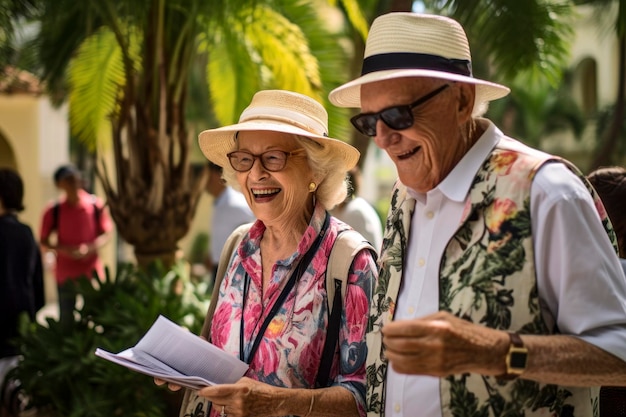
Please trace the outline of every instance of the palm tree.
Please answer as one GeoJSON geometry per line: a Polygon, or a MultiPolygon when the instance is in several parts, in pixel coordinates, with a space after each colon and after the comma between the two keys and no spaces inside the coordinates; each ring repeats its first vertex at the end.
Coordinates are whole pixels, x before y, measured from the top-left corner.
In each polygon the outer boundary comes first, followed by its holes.
{"type": "Polygon", "coordinates": [[[32,72],[35,68],[35,63],[36,59],[31,49],[23,46],[25,42],[24,23],[27,20],[32,18],[37,9],[35,3],[39,0],[0,0],[0,81],[6,74],[5,69],[15,68],[32,72]]]}
{"type": "Polygon", "coordinates": [[[468,35],[475,65],[474,71],[476,75],[501,82],[512,83],[520,73],[526,73],[530,80],[538,82],[547,81],[555,86],[560,83],[563,69],[566,63],[573,32],[572,28],[574,9],[572,2],[558,2],[542,0],[529,0],[521,1],[499,0],[486,1],[482,0],[425,0],[424,3],[431,9],[455,18],[463,25],[468,35]]]}
{"type": "MultiPolygon", "coordinates": [[[[69,89],[72,133],[87,143],[104,143],[110,136],[115,157],[115,173],[109,172],[104,164],[99,164],[98,176],[102,180],[113,217],[124,240],[133,245],[138,259],[173,259],[178,240],[186,234],[202,188],[203,177],[194,178],[189,169],[190,135],[186,114],[189,92],[189,76],[199,56],[206,58],[206,83],[210,92],[212,115],[219,124],[232,123],[256,90],[264,88],[288,88],[311,95],[326,103],[326,93],[360,69],[362,41],[367,26],[359,7],[367,11],[368,22],[383,11],[410,9],[412,2],[404,0],[344,0],[339,2],[349,22],[346,28],[356,46],[351,65],[346,65],[335,35],[327,31],[317,11],[318,1],[286,0],[136,0],[132,2],[121,0],[54,0],[19,0],[37,3],[41,9],[38,19],[41,26],[37,47],[43,64],[43,76],[53,93],[69,89]],[[353,73],[347,76],[345,67],[353,73]]],[[[502,74],[513,74],[519,68],[541,68],[540,75],[551,74],[564,49],[564,27],[553,16],[566,14],[567,9],[546,5],[537,0],[521,2],[464,0],[460,1],[424,1],[431,7],[441,7],[464,23],[474,46],[483,44],[490,51],[487,69],[502,74]],[[532,16],[533,20],[521,21],[520,16],[532,16]]],[[[345,110],[328,106],[331,130],[337,137],[349,137],[345,110]]],[[[365,153],[365,139],[359,147],[365,153]]]]}
{"type": "MultiPolygon", "coordinates": [[[[101,145],[111,139],[115,163],[114,173],[100,160],[97,173],[103,185],[112,216],[123,239],[132,245],[139,263],[146,264],[157,257],[167,263],[173,262],[179,240],[187,234],[204,182],[204,175],[193,177],[189,161],[191,141],[186,114],[188,99],[189,75],[199,56],[206,59],[206,84],[210,92],[212,113],[219,124],[233,123],[255,91],[267,88],[283,88],[301,92],[326,102],[327,92],[345,79],[343,55],[336,36],[327,29],[313,2],[297,0],[274,1],[250,0],[83,0],[55,0],[40,2],[41,12],[37,19],[41,25],[37,46],[43,66],[43,76],[53,92],[69,90],[71,132],[86,143],[101,145]]],[[[347,130],[345,110],[329,108],[331,129],[338,135],[347,130]]],[[[346,1],[354,17],[360,16],[353,1],[346,1]]]]}

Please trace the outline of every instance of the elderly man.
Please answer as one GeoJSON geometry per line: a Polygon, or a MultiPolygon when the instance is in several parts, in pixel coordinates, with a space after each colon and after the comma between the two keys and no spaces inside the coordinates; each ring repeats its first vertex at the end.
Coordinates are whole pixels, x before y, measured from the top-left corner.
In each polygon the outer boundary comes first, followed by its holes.
{"type": "Polygon", "coordinates": [[[368,407],[370,415],[438,417],[443,416],[501,416],[506,415],[597,416],[599,385],[626,385],[626,285],[615,249],[615,236],[603,210],[597,211],[598,197],[579,171],[565,160],[534,150],[504,135],[490,120],[479,117],[489,101],[505,96],[509,88],[472,77],[470,51],[465,32],[457,22],[446,17],[408,13],[390,13],[374,20],[366,45],[362,76],[332,91],[329,99],[337,106],[361,108],[362,112],[351,119],[355,127],[387,152],[396,165],[399,179],[393,189],[380,260],[380,274],[372,305],[368,343],[368,407]]]}

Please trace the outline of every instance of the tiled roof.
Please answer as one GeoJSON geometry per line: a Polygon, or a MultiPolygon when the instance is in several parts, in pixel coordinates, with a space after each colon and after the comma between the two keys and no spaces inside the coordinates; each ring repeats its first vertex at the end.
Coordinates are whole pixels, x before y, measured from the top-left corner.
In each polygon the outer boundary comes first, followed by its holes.
{"type": "Polygon", "coordinates": [[[26,94],[39,95],[43,93],[43,88],[41,82],[36,76],[29,72],[15,68],[15,67],[8,66],[3,68],[0,74],[0,94],[26,94]]]}

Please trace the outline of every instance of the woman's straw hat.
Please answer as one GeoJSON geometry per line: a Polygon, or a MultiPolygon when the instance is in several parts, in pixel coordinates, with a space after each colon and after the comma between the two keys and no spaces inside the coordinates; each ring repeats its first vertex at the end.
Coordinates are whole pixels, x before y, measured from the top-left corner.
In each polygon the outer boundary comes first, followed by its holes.
{"type": "Polygon", "coordinates": [[[468,42],[465,32],[459,23],[447,17],[424,14],[398,12],[383,15],[375,19],[371,27],[366,43],[361,77],[334,89],[329,96],[330,102],[341,107],[360,107],[360,87],[365,84],[385,80],[406,77],[429,77],[474,84],[476,85],[476,103],[498,99],[508,94],[510,89],[502,85],[474,78],[471,69],[471,56],[468,42]]]}
{"type": "Polygon", "coordinates": [[[331,148],[330,155],[341,160],[346,171],[355,166],[361,156],[358,150],[345,142],[328,137],[328,114],[322,105],[310,97],[298,93],[281,90],[265,90],[256,93],[248,107],[243,111],[237,124],[222,127],[203,131],[199,135],[199,145],[204,155],[212,162],[222,167],[228,166],[227,153],[236,149],[235,138],[238,131],[267,131],[282,132],[307,137],[326,148],[331,148]]]}

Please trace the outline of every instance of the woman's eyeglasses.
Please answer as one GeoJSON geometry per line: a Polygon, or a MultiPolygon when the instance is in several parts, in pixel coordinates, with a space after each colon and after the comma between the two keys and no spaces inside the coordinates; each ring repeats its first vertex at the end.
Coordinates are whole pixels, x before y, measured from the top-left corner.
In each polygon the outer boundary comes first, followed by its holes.
{"type": "Polygon", "coordinates": [[[261,161],[261,164],[266,171],[275,172],[284,169],[288,157],[302,153],[305,149],[300,149],[290,152],[279,150],[272,150],[264,152],[260,154],[255,154],[245,151],[234,151],[226,154],[233,169],[238,172],[246,172],[250,170],[257,158],[261,161]]]}
{"type": "Polygon", "coordinates": [[[395,130],[402,130],[407,129],[414,124],[414,120],[413,109],[418,106],[426,102],[446,89],[451,84],[446,84],[417,99],[412,104],[389,107],[376,113],[361,113],[351,118],[351,122],[358,131],[367,136],[376,136],[376,127],[378,119],[381,119],[386,125],[395,130]]]}

